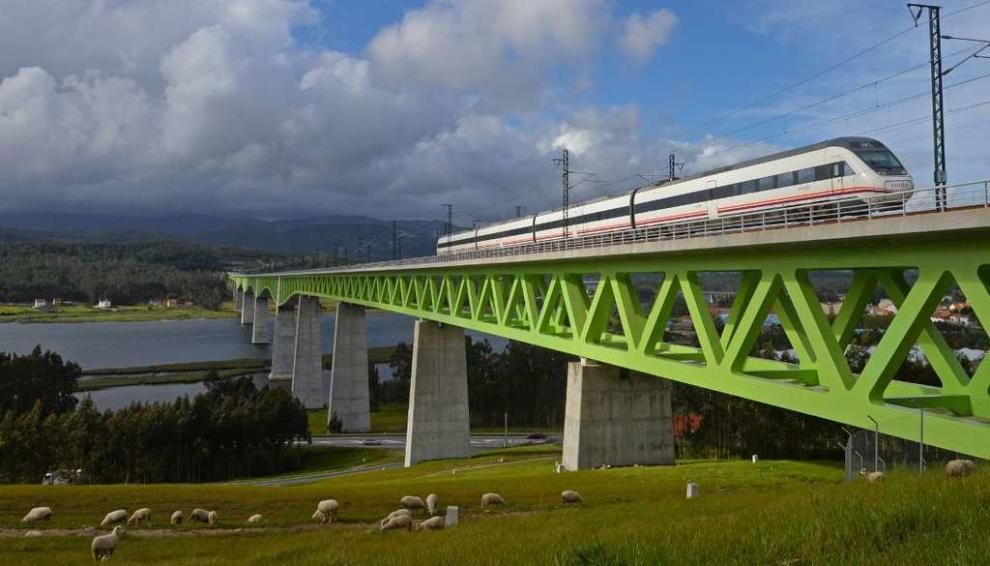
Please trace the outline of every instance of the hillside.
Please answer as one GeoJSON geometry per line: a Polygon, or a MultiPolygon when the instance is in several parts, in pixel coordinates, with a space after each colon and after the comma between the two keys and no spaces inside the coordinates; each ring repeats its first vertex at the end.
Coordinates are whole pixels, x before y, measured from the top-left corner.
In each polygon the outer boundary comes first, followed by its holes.
{"type": "Polygon", "coordinates": [[[63,487],[10,486],[0,501],[0,560],[5,564],[77,564],[87,562],[90,534],[70,530],[96,524],[111,508],[149,506],[154,510],[154,529],[131,529],[122,541],[114,558],[121,563],[166,564],[475,564],[884,564],[983,563],[990,547],[985,527],[990,517],[990,476],[985,471],[961,480],[947,480],[939,469],[920,476],[909,472],[895,473],[882,484],[841,484],[841,471],[835,465],[797,462],[686,461],[673,468],[629,468],[557,474],[552,470],[559,451],[530,448],[488,454],[471,460],[426,463],[413,468],[359,473],[295,487],[256,487],[225,485],[179,485],[63,487]],[[460,505],[460,526],[441,532],[378,532],[378,519],[394,509],[401,495],[438,493],[442,505],[460,505]],[[163,523],[174,508],[188,510],[195,506],[218,510],[222,524],[216,529],[187,524],[174,531],[163,523]],[[25,539],[20,517],[33,505],[51,505],[56,512],[53,522],[39,526],[50,535],[25,539]],[[339,523],[320,527],[309,519],[317,501],[329,497],[340,500],[339,523]],[[508,503],[500,509],[481,509],[478,498],[486,491],[499,491],[508,503]],[[576,489],[585,497],[585,505],[564,508],[558,499],[561,489],[576,489]],[[688,480],[700,484],[701,498],[686,501],[683,491],[688,480]],[[243,521],[254,512],[267,517],[261,528],[245,529],[243,521]]]}

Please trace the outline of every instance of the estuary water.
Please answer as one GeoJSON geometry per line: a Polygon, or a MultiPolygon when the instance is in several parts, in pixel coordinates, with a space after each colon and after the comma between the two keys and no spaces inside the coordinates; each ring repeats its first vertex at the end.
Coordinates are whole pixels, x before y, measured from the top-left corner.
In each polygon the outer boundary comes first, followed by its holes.
{"type": "MultiPolygon", "coordinates": [[[[0,323],[0,351],[27,354],[37,345],[59,353],[63,359],[76,362],[84,369],[115,368],[243,358],[267,359],[271,356],[271,346],[255,346],[250,343],[251,326],[243,326],[236,319],[135,322],[53,323],[0,323]]],[[[116,409],[133,402],[170,401],[182,395],[194,395],[204,390],[203,383],[125,386],[89,393],[100,409],[116,409]]],[[[389,313],[368,313],[367,320],[369,346],[390,346],[402,342],[411,343],[415,318],[389,313]]],[[[321,348],[325,354],[332,350],[334,315],[328,314],[321,318],[321,348]]],[[[488,339],[496,349],[504,348],[506,340],[469,331],[474,339],[488,339]]],[[[324,372],[324,390],[329,388],[329,372],[324,372]]],[[[383,378],[388,378],[387,365],[379,368],[383,378]]],[[[263,383],[263,376],[256,376],[257,383],[263,383]]]]}

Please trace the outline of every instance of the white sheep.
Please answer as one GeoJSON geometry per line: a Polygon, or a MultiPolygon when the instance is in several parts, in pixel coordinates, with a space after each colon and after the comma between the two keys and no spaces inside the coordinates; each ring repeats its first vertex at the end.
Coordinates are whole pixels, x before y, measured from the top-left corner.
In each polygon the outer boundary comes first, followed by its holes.
{"type": "Polygon", "coordinates": [[[256,524],[262,522],[263,518],[264,517],[260,514],[254,514],[247,519],[247,523],[252,524],[256,524]]]}
{"type": "Polygon", "coordinates": [[[120,536],[124,534],[124,529],[119,525],[114,527],[113,531],[109,534],[100,535],[93,538],[91,545],[91,551],[94,561],[107,559],[111,558],[120,539],[120,536]]]}
{"type": "Polygon", "coordinates": [[[862,468],[860,473],[867,481],[871,483],[875,483],[883,480],[886,478],[886,474],[881,471],[877,471],[869,472],[866,468],[862,468]]]}
{"type": "Polygon", "coordinates": [[[426,504],[428,512],[431,516],[437,515],[438,503],[438,496],[434,493],[432,493],[427,496],[426,500],[426,504]]]}
{"type": "Polygon", "coordinates": [[[99,526],[104,527],[117,524],[124,522],[128,517],[128,512],[124,509],[118,509],[107,514],[99,526]]]}
{"type": "Polygon", "coordinates": [[[409,495],[403,496],[400,500],[400,505],[407,509],[422,509],[426,508],[426,504],[424,502],[421,497],[416,496],[409,495]]]}
{"type": "Polygon", "coordinates": [[[182,524],[184,518],[184,514],[181,510],[177,510],[172,513],[170,519],[170,525],[178,525],[182,524]]]}
{"type": "Polygon", "coordinates": [[[441,516],[435,516],[420,522],[416,522],[414,526],[415,530],[437,530],[445,528],[445,518],[441,516]]]}
{"type": "Polygon", "coordinates": [[[385,531],[385,530],[402,529],[411,530],[413,521],[410,514],[399,514],[392,518],[385,521],[381,526],[380,530],[385,531]]]}
{"type": "Polygon", "coordinates": [[[127,524],[137,526],[145,522],[150,525],[151,514],[151,510],[148,508],[142,508],[135,511],[127,520],[127,524]]]}
{"type": "Polygon", "coordinates": [[[47,521],[51,519],[52,515],[52,511],[50,507],[34,507],[24,517],[21,522],[24,523],[40,521],[47,521]]]}
{"type": "Polygon", "coordinates": [[[43,536],[43,532],[40,530],[27,530],[24,534],[25,537],[30,538],[39,537],[43,536]]]}
{"type": "Polygon", "coordinates": [[[334,499],[327,499],[319,502],[316,511],[311,518],[318,520],[323,524],[332,523],[336,518],[339,506],[338,502],[334,499]]]}
{"type": "Polygon", "coordinates": [[[209,512],[204,509],[200,508],[194,508],[190,514],[190,520],[198,522],[207,523],[209,522],[209,512]]]}
{"type": "Polygon", "coordinates": [[[562,503],[565,504],[579,503],[583,503],[583,499],[579,493],[573,490],[565,490],[561,492],[562,503]]]}
{"type": "Polygon", "coordinates": [[[208,522],[209,526],[216,526],[219,521],[219,517],[217,511],[211,510],[208,514],[208,522]]]}
{"type": "Polygon", "coordinates": [[[481,503],[482,507],[493,505],[503,505],[505,502],[503,498],[500,494],[496,493],[484,493],[481,498],[481,503]]]}
{"type": "Polygon", "coordinates": [[[380,521],[380,525],[383,527],[391,520],[396,517],[401,515],[410,516],[411,518],[411,512],[407,509],[402,508],[392,512],[386,517],[380,521]]]}
{"type": "Polygon", "coordinates": [[[948,477],[963,477],[967,476],[975,470],[976,464],[972,460],[966,459],[957,459],[949,461],[946,465],[946,473],[948,477]]]}

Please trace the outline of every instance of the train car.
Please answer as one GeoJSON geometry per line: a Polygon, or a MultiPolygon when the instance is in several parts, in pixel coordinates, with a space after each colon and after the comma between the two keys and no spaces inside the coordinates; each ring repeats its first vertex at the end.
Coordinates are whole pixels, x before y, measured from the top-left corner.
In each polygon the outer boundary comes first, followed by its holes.
{"type": "Polygon", "coordinates": [[[872,138],[843,137],[739,163],[657,186],[640,187],[623,196],[607,197],[569,207],[566,234],[561,210],[553,210],[510,221],[486,225],[438,240],[437,254],[441,254],[514,246],[565,238],[571,238],[692,220],[702,220],[761,211],[799,204],[823,205],[836,200],[874,199],[883,201],[885,193],[899,193],[890,199],[902,202],[903,193],[913,190],[913,180],[896,156],[880,142],[872,138]]]}

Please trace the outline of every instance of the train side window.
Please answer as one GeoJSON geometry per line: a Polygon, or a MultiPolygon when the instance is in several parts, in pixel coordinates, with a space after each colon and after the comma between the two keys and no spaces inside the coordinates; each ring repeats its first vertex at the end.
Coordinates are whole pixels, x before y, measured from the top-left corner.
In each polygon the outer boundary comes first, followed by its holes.
{"type": "Polygon", "coordinates": [[[776,188],[782,188],[790,186],[793,184],[793,173],[786,173],[784,174],[780,174],[776,176],[776,188]]]}
{"type": "Polygon", "coordinates": [[[758,181],[758,191],[770,190],[775,188],[775,176],[767,176],[769,177],[760,178],[758,181]]]}
{"type": "Polygon", "coordinates": [[[816,166],[814,169],[814,180],[818,181],[827,180],[832,178],[832,168],[828,165],[824,165],[822,166],[816,166]]]}
{"type": "Polygon", "coordinates": [[[754,180],[752,181],[747,181],[740,183],[740,194],[746,194],[750,193],[755,192],[756,188],[756,181],[754,180]]]}
{"type": "Polygon", "coordinates": [[[813,168],[805,168],[797,172],[798,179],[798,183],[807,183],[811,182],[815,180],[815,172],[813,168]]]}
{"type": "Polygon", "coordinates": [[[842,176],[848,176],[855,175],[855,172],[848,162],[842,162],[843,174],[842,176]]]}

